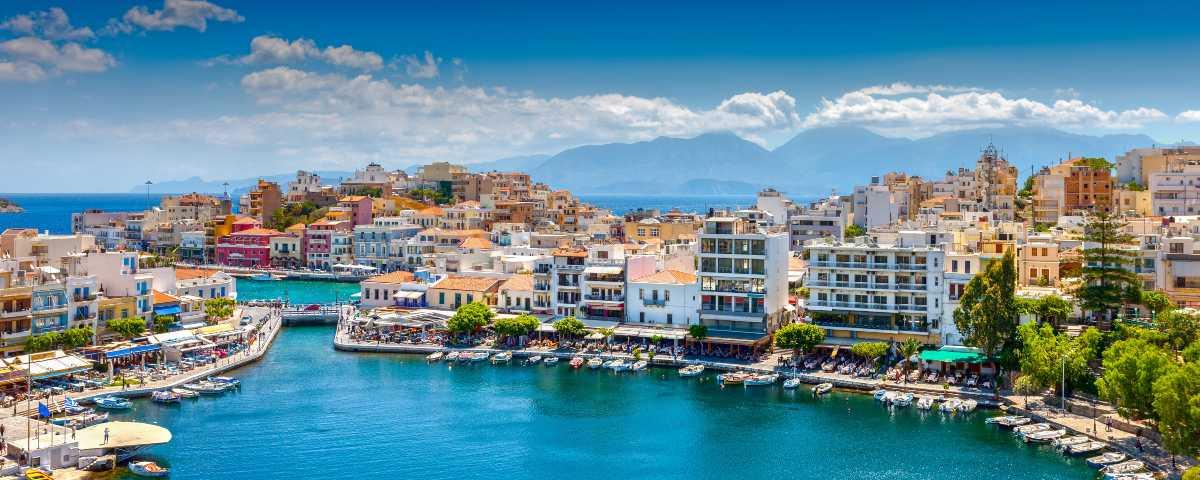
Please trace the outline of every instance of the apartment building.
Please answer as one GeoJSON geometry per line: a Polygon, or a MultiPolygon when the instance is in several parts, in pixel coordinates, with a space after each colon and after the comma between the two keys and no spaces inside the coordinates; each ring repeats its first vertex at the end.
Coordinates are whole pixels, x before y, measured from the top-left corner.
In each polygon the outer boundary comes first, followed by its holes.
{"type": "Polygon", "coordinates": [[[1113,183],[1109,165],[1101,159],[1080,158],[1067,159],[1058,165],[1042,169],[1034,178],[1034,194],[1032,199],[1036,222],[1040,223],[1055,224],[1061,215],[1076,215],[1092,212],[1112,213],[1113,207],[1113,183]]]}
{"type": "Polygon", "coordinates": [[[887,225],[897,222],[900,218],[900,202],[897,195],[886,185],[880,183],[879,177],[872,177],[872,183],[868,185],[855,187],[853,195],[853,223],[861,227],[868,228],[887,225]]]}
{"type": "Polygon", "coordinates": [[[284,196],[277,183],[260,179],[252,190],[243,196],[240,213],[253,218],[262,223],[268,222],[276,210],[282,206],[284,196]]]}
{"type": "Polygon", "coordinates": [[[831,238],[838,241],[844,240],[844,233],[849,222],[850,214],[853,209],[850,200],[843,196],[833,195],[796,210],[788,215],[788,221],[790,241],[790,251],[802,251],[805,243],[809,240],[823,238],[831,238]]]}
{"type": "Polygon", "coordinates": [[[929,243],[927,232],[915,231],[899,232],[896,243],[882,244],[866,237],[855,242],[815,241],[806,246],[809,262],[806,285],[811,289],[806,307],[812,321],[826,329],[829,343],[851,344],[861,341],[901,341],[912,337],[926,344],[939,343],[939,328],[943,313],[943,303],[945,253],[937,246],[929,243]]]}
{"type": "Polygon", "coordinates": [[[257,227],[236,231],[220,239],[216,247],[216,262],[221,265],[255,268],[271,266],[271,238],[286,235],[276,230],[257,227]]]}
{"type": "Polygon", "coordinates": [[[1050,235],[1033,235],[1028,237],[1027,241],[1017,247],[1017,264],[1019,276],[1019,284],[1028,287],[1036,286],[1055,287],[1060,285],[1059,270],[1060,266],[1059,245],[1050,235]]]}
{"type": "Polygon", "coordinates": [[[628,283],[629,296],[626,305],[626,322],[677,326],[682,327],[699,322],[699,285],[695,273],[667,269],[630,279],[628,283]]]}
{"type": "Polygon", "coordinates": [[[635,242],[660,242],[664,244],[687,243],[695,241],[697,231],[702,223],[696,216],[676,211],[672,211],[662,215],[649,216],[642,218],[625,218],[622,225],[623,234],[626,241],[635,242]]]}
{"type": "Polygon", "coordinates": [[[787,285],[788,260],[790,256],[788,232],[785,227],[761,225],[744,217],[722,214],[706,218],[698,240],[700,247],[697,257],[699,264],[697,275],[700,293],[700,308],[699,323],[708,326],[710,336],[718,337],[762,338],[790,320],[787,285]]]}
{"type": "Polygon", "coordinates": [[[371,225],[359,225],[354,227],[354,260],[356,264],[374,267],[384,272],[391,271],[401,268],[406,264],[405,249],[408,240],[414,238],[423,229],[418,225],[407,223],[402,217],[382,217],[375,219],[371,225]]]}
{"type": "Polygon", "coordinates": [[[1178,236],[1162,239],[1162,244],[1158,252],[1155,268],[1156,282],[1158,287],[1173,301],[1178,305],[1194,307],[1200,306],[1200,252],[1195,251],[1196,243],[1192,236],[1178,236]]]}
{"type": "Polygon", "coordinates": [[[944,270],[944,286],[942,297],[942,317],[935,328],[940,345],[963,345],[964,339],[954,320],[953,313],[958,307],[966,286],[974,276],[980,273],[984,267],[982,261],[977,253],[967,253],[947,252],[944,270]]]}
{"type": "Polygon", "coordinates": [[[154,277],[152,273],[141,270],[137,252],[90,252],[80,260],[82,268],[96,279],[99,289],[105,297],[134,297],[135,310],[133,315],[145,317],[149,321],[153,304],[151,294],[154,277]]]}
{"type": "Polygon", "coordinates": [[[1151,197],[1151,210],[1154,215],[1165,216],[1183,216],[1200,214],[1200,160],[1191,160],[1180,162],[1170,162],[1163,171],[1152,173],[1148,176],[1149,189],[1151,197]]]}
{"type": "Polygon", "coordinates": [[[1194,146],[1172,146],[1168,147],[1135,148],[1117,157],[1116,168],[1117,175],[1116,179],[1118,184],[1125,185],[1132,183],[1145,187],[1151,183],[1151,176],[1156,173],[1161,173],[1188,163],[1200,162],[1200,147],[1194,146]]]}

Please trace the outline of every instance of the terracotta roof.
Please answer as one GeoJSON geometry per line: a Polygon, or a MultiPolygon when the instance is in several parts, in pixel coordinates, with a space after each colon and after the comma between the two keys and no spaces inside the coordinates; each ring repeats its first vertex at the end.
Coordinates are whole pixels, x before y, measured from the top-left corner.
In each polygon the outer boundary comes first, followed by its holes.
{"type": "Polygon", "coordinates": [[[152,290],[153,298],[153,302],[155,305],[167,303],[178,302],[179,298],[175,296],[162,292],[156,290],[152,290]]]}
{"type": "Polygon", "coordinates": [[[436,216],[444,216],[445,213],[443,209],[435,206],[431,206],[420,210],[416,213],[423,215],[436,216]]]}
{"type": "Polygon", "coordinates": [[[696,282],[696,275],[689,273],[676,270],[670,270],[668,269],[633,280],[634,282],[643,283],[668,284],[691,284],[696,282]]]}
{"type": "Polygon", "coordinates": [[[341,198],[340,201],[347,202],[357,202],[369,197],[358,195],[350,195],[341,198]]]}
{"type": "Polygon", "coordinates": [[[450,290],[454,290],[484,292],[490,290],[502,280],[496,278],[484,277],[449,276],[435,284],[431,288],[450,290]]]}
{"type": "Polygon", "coordinates": [[[577,250],[557,249],[553,252],[553,256],[560,257],[573,257],[586,258],[588,254],[586,250],[577,250]]]}
{"type": "Polygon", "coordinates": [[[454,204],[454,208],[479,208],[481,204],[477,201],[464,201],[459,203],[455,205],[454,204]]]}
{"type": "Polygon", "coordinates": [[[533,279],[532,275],[514,275],[514,276],[505,281],[498,289],[502,291],[533,291],[533,279]]]}
{"type": "Polygon", "coordinates": [[[280,235],[284,235],[283,233],[273,229],[264,228],[260,227],[256,227],[241,231],[232,233],[231,235],[246,235],[257,236],[280,235]]]}
{"type": "Polygon", "coordinates": [[[234,222],[235,225],[246,224],[261,224],[261,222],[256,219],[252,217],[246,216],[239,216],[234,222]]]}
{"type": "Polygon", "coordinates": [[[186,280],[198,278],[208,278],[219,272],[217,270],[199,269],[181,268],[176,268],[175,273],[177,280],[186,280]]]}
{"type": "Polygon", "coordinates": [[[472,236],[465,239],[459,244],[459,248],[482,249],[489,249],[493,248],[493,243],[489,240],[485,238],[472,236]]]}
{"type": "Polygon", "coordinates": [[[397,271],[368,278],[366,282],[393,284],[400,284],[413,282],[415,278],[411,272],[403,271],[397,271]]]}

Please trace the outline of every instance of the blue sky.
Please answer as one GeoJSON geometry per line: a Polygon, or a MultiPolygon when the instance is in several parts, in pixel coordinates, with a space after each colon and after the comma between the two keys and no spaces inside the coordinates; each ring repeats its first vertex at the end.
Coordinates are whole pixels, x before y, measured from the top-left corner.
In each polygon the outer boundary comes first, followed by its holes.
{"type": "Polygon", "coordinates": [[[1200,14],[1187,2],[1043,2],[1024,4],[985,2],[840,3],[564,2],[251,2],[183,0],[129,2],[9,1],[0,6],[0,191],[123,191],[145,179],[224,178],[279,173],[297,169],[352,169],[373,160],[394,168],[438,159],[467,163],[533,153],[552,153],[581,144],[630,141],[729,130],[769,148],[810,127],[861,125],[886,135],[920,137],[950,130],[1018,125],[1047,126],[1086,134],[1145,133],[1160,141],[1199,140],[1200,98],[1194,86],[1200,75],[1200,33],[1188,27],[1200,14]]]}

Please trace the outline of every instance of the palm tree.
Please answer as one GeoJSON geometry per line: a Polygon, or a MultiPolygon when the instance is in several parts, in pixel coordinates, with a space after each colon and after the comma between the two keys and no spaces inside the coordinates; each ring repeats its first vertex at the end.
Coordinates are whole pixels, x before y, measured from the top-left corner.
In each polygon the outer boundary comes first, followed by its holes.
{"type": "Polygon", "coordinates": [[[917,353],[921,345],[920,342],[913,338],[909,338],[900,344],[898,348],[903,358],[904,366],[903,370],[904,382],[907,382],[908,367],[911,357],[917,353]]]}

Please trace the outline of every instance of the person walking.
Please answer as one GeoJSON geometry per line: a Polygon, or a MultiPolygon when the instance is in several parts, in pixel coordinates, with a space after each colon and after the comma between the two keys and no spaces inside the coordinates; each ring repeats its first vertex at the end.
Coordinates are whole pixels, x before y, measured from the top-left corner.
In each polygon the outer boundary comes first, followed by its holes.
{"type": "Polygon", "coordinates": [[[103,432],[103,440],[102,444],[107,444],[109,439],[109,428],[107,427],[106,426],[103,432]]]}

